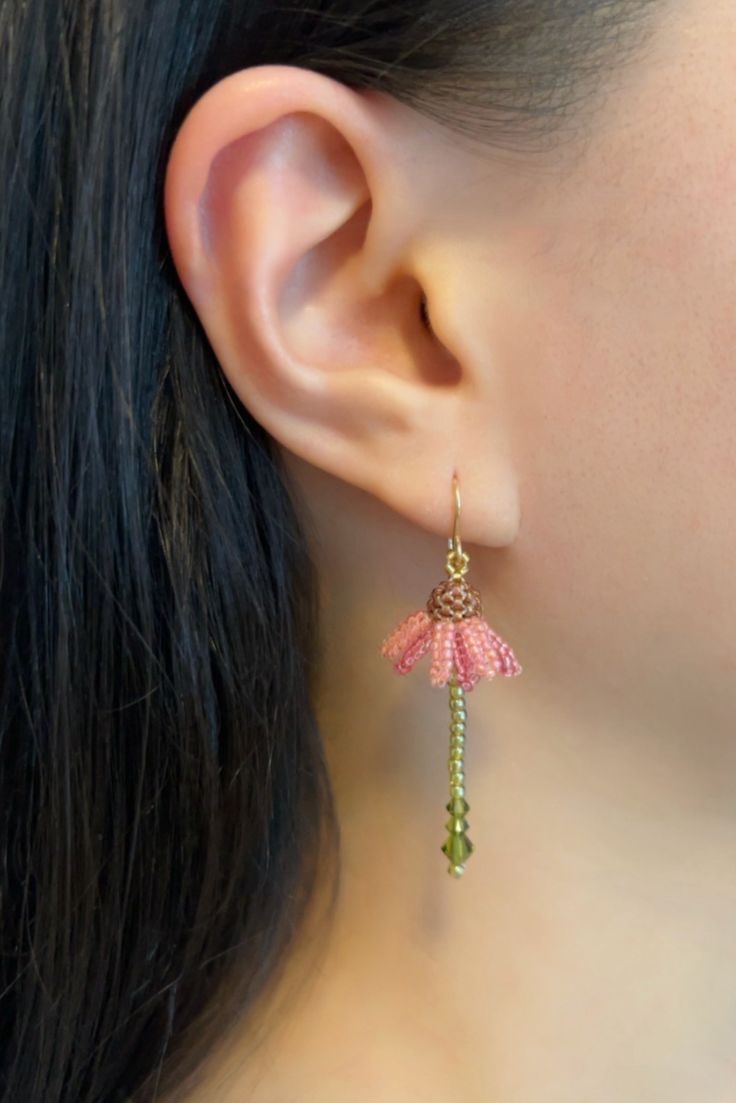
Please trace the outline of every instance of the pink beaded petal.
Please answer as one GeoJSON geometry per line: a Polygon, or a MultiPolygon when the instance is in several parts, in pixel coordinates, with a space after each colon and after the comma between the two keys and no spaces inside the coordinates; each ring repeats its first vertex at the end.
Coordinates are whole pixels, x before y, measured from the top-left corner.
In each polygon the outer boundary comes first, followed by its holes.
{"type": "Polygon", "coordinates": [[[434,633],[431,623],[419,636],[414,639],[395,666],[398,673],[403,674],[409,673],[415,664],[430,648],[432,644],[434,633]]]}
{"type": "Polygon", "coordinates": [[[509,644],[504,641],[490,626],[482,617],[480,624],[487,653],[493,656],[496,671],[505,676],[512,676],[520,674],[522,670],[509,644]]]}
{"type": "Polygon", "coordinates": [[[452,621],[438,621],[434,621],[434,635],[432,647],[433,660],[430,675],[432,686],[442,686],[446,685],[453,668],[453,645],[454,625],[452,621]]]}
{"type": "Polygon", "coordinates": [[[463,633],[464,642],[473,662],[473,666],[479,678],[492,679],[496,674],[495,661],[496,653],[487,649],[484,637],[478,616],[463,619],[459,628],[463,633]]]}
{"type": "Polygon", "coordinates": [[[453,656],[459,684],[467,691],[472,689],[478,681],[478,675],[475,669],[472,657],[465,641],[465,633],[462,621],[455,629],[453,635],[453,656]]]}
{"type": "Polygon", "coordinates": [[[427,628],[431,626],[432,622],[426,611],[422,609],[412,613],[399,623],[396,627],[383,642],[381,646],[381,655],[387,657],[393,662],[397,662],[416,639],[424,634],[427,628]]]}

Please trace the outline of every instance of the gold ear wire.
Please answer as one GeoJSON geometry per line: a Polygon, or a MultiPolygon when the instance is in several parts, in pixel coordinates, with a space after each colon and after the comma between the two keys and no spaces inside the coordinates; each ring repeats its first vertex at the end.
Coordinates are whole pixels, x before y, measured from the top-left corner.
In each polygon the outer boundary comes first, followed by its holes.
{"type": "Polygon", "coordinates": [[[456,472],[453,475],[453,487],[455,502],[455,512],[452,541],[456,552],[462,554],[462,548],[460,536],[460,517],[462,505],[461,498],[459,480],[456,472]]]}
{"type": "Polygon", "coordinates": [[[454,513],[453,532],[452,536],[448,538],[448,552],[446,560],[447,571],[451,578],[458,579],[468,572],[469,556],[463,551],[460,534],[460,517],[462,505],[458,473],[454,471],[452,483],[455,509],[454,513]]]}

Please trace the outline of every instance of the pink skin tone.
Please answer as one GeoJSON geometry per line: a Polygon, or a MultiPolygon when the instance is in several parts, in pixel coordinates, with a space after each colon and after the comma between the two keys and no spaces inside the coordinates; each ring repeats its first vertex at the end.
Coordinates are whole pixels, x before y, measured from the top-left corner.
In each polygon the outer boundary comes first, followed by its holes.
{"type": "Polygon", "coordinates": [[[342,879],[339,906],[320,970],[294,997],[301,959],[290,968],[272,1039],[254,1055],[246,1028],[233,1041],[231,1078],[224,1082],[225,1057],[196,1101],[421,1103],[732,1103],[736,1096],[736,324],[736,9],[733,0],[663,0],[660,25],[646,54],[618,73],[582,140],[539,154],[471,145],[380,93],[358,94],[319,74],[275,66],[235,74],[207,90],[184,122],[170,156],[165,216],[176,267],[234,392],[278,441],[304,517],[321,584],[322,636],[315,702],[340,817],[342,879]],[[475,854],[459,882],[444,871],[447,697],[438,689],[451,661],[471,679],[508,638],[524,666],[524,677],[479,677],[469,714],[466,769],[475,854]],[[394,658],[415,676],[396,677],[379,644],[441,577],[453,516],[451,474],[457,469],[463,489],[463,540],[494,640],[471,628],[464,650],[443,627],[413,638],[422,618],[401,630],[394,658]],[[420,296],[426,295],[431,331],[421,322],[420,296]]]}

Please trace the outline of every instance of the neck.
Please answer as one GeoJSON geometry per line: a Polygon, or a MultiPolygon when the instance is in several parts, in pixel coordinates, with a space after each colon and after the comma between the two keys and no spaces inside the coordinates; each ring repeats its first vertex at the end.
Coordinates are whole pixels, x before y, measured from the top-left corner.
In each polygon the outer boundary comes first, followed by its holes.
{"type": "Polygon", "coordinates": [[[565,649],[553,645],[555,617],[536,624],[522,597],[530,590],[506,559],[491,587],[472,562],[469,578],[480,590],[493,627],[511,643],[525,671],[520,677],[481,682],[468,694],[465,760],[468,834],[475,848],[460,879],[449,876],[443,851],[449,794],[449,691],[430,686],[426,657],[406,676],[394,674],[379,645],[397,621],[418,607],[443,575],[437,539],[408,531],[366,496],[359,501],[339,483],[329,486],[315,470],[296,464],[325,536],[313,547],[323,578],[321,664],[316,707],[334,790],[340,827],[340,892],[333,926],[307,928],[288,975],[307,984],[277,988],[261,1061],[255,1053],[256,1103],[295,1094],[305,1103],[457,1099],[521,1103],[621,1102],[728,1103],[736,1097],[736,875],[736,742],[722,717],[707,725],[703,707],[688,708],[645,699],[635,657],[621,647],[619,668],[565,627],[565,649]],[[313,948],[324,951],[316,969],[313,948]]]}

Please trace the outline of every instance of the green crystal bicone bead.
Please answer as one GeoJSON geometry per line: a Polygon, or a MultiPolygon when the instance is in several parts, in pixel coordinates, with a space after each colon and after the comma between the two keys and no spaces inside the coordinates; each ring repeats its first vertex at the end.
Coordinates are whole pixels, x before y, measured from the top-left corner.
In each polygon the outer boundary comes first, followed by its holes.
{"type": "Polygon", "coordinates": [[[449,802],[445,806],[448,811],[454,816],[463,816],[470,810],[470,806],[464,796],[453,796],[449,802]]]}
{"type": "Polygon", "coordinates": [[[441,848],[442,850],[453,865],[461,865],[472,854],[474,847],[469,838],[463,834],[451,834],[441,848]]]}

